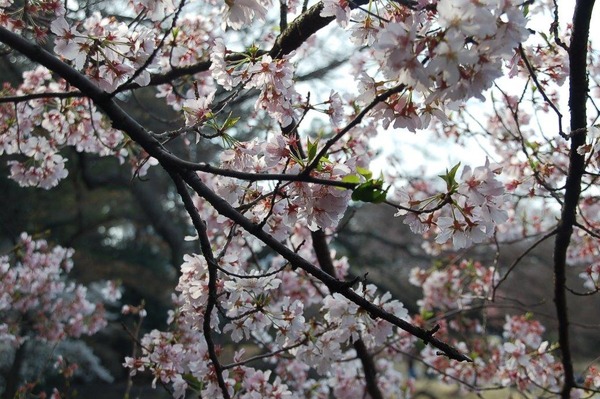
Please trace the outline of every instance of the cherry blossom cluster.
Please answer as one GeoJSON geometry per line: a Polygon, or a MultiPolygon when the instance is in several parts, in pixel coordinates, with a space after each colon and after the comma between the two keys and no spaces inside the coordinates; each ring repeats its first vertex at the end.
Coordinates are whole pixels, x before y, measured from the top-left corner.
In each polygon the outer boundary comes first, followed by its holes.
{"type": "MultiPolygon", "coordinates": [[[[54,52],[110,95],[158,82],[157,95],[180,112],[182,131],[195,131],[201,139],[205,125],[215,127],[221,137],[229,137],[217,159],[220,169],[216,174],[198,173],[203,183],[258,230],[267,233],[308,262],[326,269],[313,240],[320,233],[331,239],[351,200],[384,200],[388,190],[367,171],[374,154],[368,143],[379,126],[417,131],[441,120],[440,137],[467,136],[468,128],[450,124],[447,114],[471,98],[485,99],[484,94],[503,73],[535,79],[535,91],[544,91],[544,101],[535,100],[523,111],[524,94],[502,92],[494,114],[478,125],[487,133],[502,162],[474,167],[457,165],[441,175],[445,188],[417,180],[395,192],[398,213],[413,232],[436,238],[430,249],[461,249],[496,238],[513,238],[551,230],[542,213],[551,208],[569,167],[568,129],[560,128],[556,138],[538,134],[530,115],[549,112],[559,93],[548,85],[562,85],[568,66],[559,41],[515,52],[529,36],[522,2],[498,0],[436,0],[416,2],[414,9],[399,2],[371,2],[361,8],[347,0],[324,0],[320,17],[334,17],[360,48],[352,60],[359,92],[347,97],[333,89],[325,101],[313,105],[295,89],[296,64],[303,61],[292,52],[276,56],[269,52],[272,35],[260,46],[247,44],[248,38],[231,31],[268,19],[269,0],[227,0],[222,4],[190,4],[186,11],[173,1],[130,0],[134,17],[130,25],[97,12],[78,22],[59,2],[47,0],[28,2],[22,8],[6,0],[0,4],[0,19],[15,32],[28,31],[40,39],[50,32],[54,52]],[[225,111],[241,92],[256,93],[255,114],[245,120],[231,114],[220,126],[225,111]],[[331,128],[317,133],[299,124],[315,111],[328,115],[331,128]],[[540,217],[522,213],[532,202],[507,207],[506,192],[521,200],[536,196],[542,204],[534,210],[540,217]],[[260,131],[250,140],[227,136],[234,125],[237,132],[250,127],[260,131]],[[384,198],[353,196],[360,187],[378,191],[384,198]],[[269,173],[295,177],[261,179],[269,173]],[[356,192],[339,186],[352,181],[356,192]],[[237,45],[248,50],[232,52],[237,45]]],[[[179,399],[191,391],[203,397],[324,397],[351,398],[367,396],[365,350],[374,364],[377,388],[387,397],[410,396],[413,383],[394,366],[416,356],[445,381],[457,380],[473,390],[506,387],[555,393],[561,389],[563,369],[553,354],[558,347],[543,340],[544,327],[529,316],[509,316],[495,326],[503,334],[493,337],[483,317],[472,317],[462,310],[490,307],[499,277],[495,269],[473,260],[411,272],[411,283],[423,288],[420,313],[411,317],[403,305],[365,280],[351,279],[348,260],[329,250],[332,277],[345,281],[355,294],[403,320],[426,328],[473,358],[473,363],[450,361],[429,344],[419,351],[415,337],[372,315],[313,276],[296,268],[209,205],[206,198],[194,195],[192,207],[207,231],[199,228],[204,254],[185,254],[167,332],[153,331],[141,338],[141,355],[124,360],[131,373],[148,372],[179,399]],[[230,342],[245,349],[226,354],[230,342]]],[[[53,187],[68,174],[60,150],[70,145],[80,152],[117,156],[138,166],[141,175],[151,163],[145,152],[129,145],[87,99],[41,67],[25,73],[19,88],[4,87],[2,94],[15,100],[3,103],[0,119],[0,155],[10,155],[11,177],[24,186],[53,187]]],[[[18,333],[18,322],[27,317],[37,337],[51,341],[93,333],[103,326],[102,307],[87,300],[85,287],[66,283],[62,276],[71,269],[71,251],[24,236],[12,259],[0,258],[3,279],[1,339],[19,345],[27,337],[18,333]]],[[[584,192],[570,258],[584,264],[585,288],[598,291],[598,201],[592,189],[584,192]]],[[[576,151],[587,158],[588,173],[583,183],[594,186],[599,158],[597,128],[589,127],[589,140],[576,151]]],[[[599,388],[598,370],[590,366],[585,377],[585,388],[599,388]]],[[[281,13],[297,13],[297,2],[290,1],[281,13]]],[[[144,310],[129,306],[122,311],[145,316],[144,310]]],[[[106,295],[119,295],[114,286],[106,286],[106,295]]],[[[147,137],[173,137],[170,132],[147,137]]]]}
{"type": "MultiPolygon", "coordinates": [[[[219,262],[217,306],[221,310],[212,314],[211,331],[229,336],[234,342],[246,343],[245,350],[236,351],[231,363],[221,365],[227,388],[231,396],[250,397],[258,395],[277,397],[328,397],[352,398],[365,391],[362,367],[351,344],[360,340],[371,350],[382,350],[376,360],[379,388],[387,395],[408,395],[414,387],[410,379],[395,369],[394,364],[405,361],[415,347],[414,337],[399,331],[386,322],[374,320],[357,306],[338,294],[324,295],[322,285],[302,274],[289,270],[281,260],[274,259],[268,269],[256,269],[240,259],[252,259],[247,241],[237,234],[223,244],[231,248],[246,243],[246,249],[237,249],[244,257],[223,256],[219,262]],[[262,353],[260,357],[276,367],[274,373],[250,366],[248,351],[262,353]],[[319,313],[305,312],[315,306],[319,307],[319,313]],[[314,379],[314,372],[325,378],[314,379]]],[[[562,366],[553,353],[557,346],[543,341],[544,327],[530,316],[506,316],[501,337],[490,334],[479,318],[469,318],[463,311],[480,303],[487,303],[498,277],[493,268],[485,267],[480,263],[463,261],[459,264],[431,270],[413,269],[411,283],[424,288],[424,298],[420,303],[422,314],[411,319],[419,325],[435,319],[438,325],[436,335],[444,337],[474,358],[474,363],[461,363],[439,356],[434,348],[426,345],[419,353],[420,360],[447,383],[462,382],[464,389],[478,390],[511,387],[530,392],[559,392],[561,381],[562,366]],[[469,341],[457,340],[454,336],[470,336],[469,341]]],[[[142,339],[143,354],[138,358],[127,358],[125,364],[134,373],[150,370],[158,382],[172,386],[174,397],[183,397],[189,390],[220,398],[222,393],[214,378],[214,369],[201,328],[209,296],[207,263],[202,255],[186,256],[178,289],[181,293],[177,300],[179,307],[169,318],[174,331],[167,333],[154,331],[142,339]]],[[[402,304],[390,299],[389,294],[378,295],[374,286],[358,284],[355,291],[402,318],[410,319],[402,304]]],[[[586,375],[587,388],[594,388],[597,373],[592,366],[586,375]]],[[[310,237],[297,231],[294,242],[310,241],[310,237]]],[[[310,256],[310,251],[299,246],[299,254],[310,256]]],[[[576,390],[573,394],[581,398],[585,390],[576,390]]],[[[343,278],[346,269],[342,262],[340,272],[343,278]]]]}
{"type": "Polygon", "coordinates": [[[426,190],[432,189],[427,185],[410,187],[400,190],[398,194],[400,207],[395,216],[404,216],[404,223],[409,225],[413,232],[422,234],[428,233],[430,229],[436,232],[436,244],[444,244],[451,240],[455,249],[465,248],[475,243],[480,243],[492,237],[495,231],[495,227],[507,221],[508,217],[507,211],[503,209],[505,194],[504,186],[497,178],[501,168],[486,161],[484,165],[472,169],[468,166],[464,167],[459,180],[455,179],[458,165],[441,178],[446,182],[447,193],[428,195],[426,190]]]}
{"type": "Polygon", "coordinates": [[[85,70],[88,77],[98,84],[100,88],[108,92],[114,91],[122,84],[132,80],[142,86],[148,85],[150,78],[150,74],[157,66],[157,59],[155,52],[157,39],[154,31],[141,25],[136,28],[132,29],[122,22],[102,17],[100,13],[95,13],[78,25],[70,25],[63,16],[56,19],[51,23],[51,31],[56,35],[54,51],[73,63],[74,67],[80,70],[85,70]]]}
{"type": "MultiPolygon", "coordinates": [[[[0,312],[2,316],[0,341],[19,347],[26,339],[39,339],[52,342],[94,334],[106,325],[105,312],[102,302],[94,303],[89,300],[86,286],[66,281],[65,277],[73,266],[72,258],[73,250],[57,246],[52,247],[44,240],[35,240],[29,235],[23,233],[12,254],[0,257],[1,277],[0,312]]],[[[109,300],[119,299],[119,291],[107,285],[106,290],[109,300]]]]}
{"type": "Polygon", "coordinates": [[[482,93],[491,86],[495,79],[501,76],[503,61],[513,57],[515,48],[530,35],[525,28],[526,21],[516,2],[494,0],[479,2],[442,0],[435,2],[435,13],[430,6],[420,10],[408,12],[402,7],[388,7],[376,22],[374,16],[359,10],[351,12],[350,1],[326,0],[321,16],[334,16],[342,26],[349,26],[355,40],[358,45],[372,44],[373,55],[378,62],[379,71],[384,78],[363,76],[364,86],[367,90],[360,93],[363,99],[372,100],[376,94],[394,86],[401,86],[402,90],[377,106],[373,114],[380,120],[384,127],[405,128],[412,130],[427,128],[432,117],[445,119],[446,108],[457,101],[464,101],[473,97],[484,99],[482,93]],[[351,14],[355,23],[349,24],[351,14]]]}
{"type": "Polygon", "coordinates": [[[448,332],[476,334],[484,334],[483,338],[477,338],[469,342],[458,342],[454,344],[463,349],[470,347],[475,358],[473,364],[464,364],[435,356],[433,349],[426,347],[421,353],[424,361],[434,372],[443,370],[444,374],[439,377],[444,381],[450,383],[458,380],[463,383],[463,389],[481,390],[505,387],[514,387],[520,391],[547,392],[555,393],[559,391],[562,371],[561,363],[552,354],[552,348],[538,336],[537,342],[525,343],[520,336],[512,336],[510,327],[516,324],[527,333],[535,329],[539,324],[519,316],[507,317],[502,338],[493,336],[483,330],[483,326],[478,321],[449,323],[448,332]]]}
{"type": "MultiPolygon", "coordinates": [[[[561,362],[554,355],[555,345],[543,340],[545,329],[543,325],[529,314],[511,316],[506,314],[501,336],[494,336],[478,317],[473,318],[473,313],[463,312],[471,307],[484,305],[493,306],[490,296],[498,277],[493,268],[486,268],[481,263],[464,261],[457,265],[453,264],[428,270],[416,269],[411,270],[411,283],[423,288],[423,298],[419,303],[422,315],[436,322],[440,327],[438,333],[444,336],[470,337],[468,341],[453,340],[456,346],[465,350],[469,348],[475,362],[468,364],[458,362],[437,356],[434,349],[426,346],[421,352],[422,360],[442,380],[449,383],[462,382],[462,389],[479,391],[477,390],[505,387],[514,387],[520,391],[556,393],[560,391],[563,371],[561,362]]],[[[595,367],[587,370],[588,388],[595,389],[597,374],[595,367]]],[[[573,397],[584,397],[589,394],[582,390],[576,390],[573,397]]]]}
{"type": "MultiPolygon", "coordinates": [[[[54,363],[54,370],[66,380],[71,380],[75,375],[82,376],[78,371],[79,363],[86,367],[85,374],[112,381],[112,377],[85,343],[76,339],[85,336],[93,335],[106,326],[107,320],[104,303],[114,304],[121,298],[121,288],[113,281],[94,282],[87,287],[69,280],[67,276],[73,266],[73,249],[57,246],[52,246],[42,239],[36,239],[23,232],[10,254],[0,256],[0,339],[5,353],[16,352],[14,363],[21,365],[24,380],[18,387],[16,395],[22,397],[34,395],[45,398],[47,394],[39,388],[47,376],[41,374],[48,370],[46,366],[54,363]]],[[[50,397],[55,398],[65,397],[58,389],[54,388],[50,397]]]]}
{"type": "Polygon", "coordinates": [[[36,39],[41,41],[45,39],[48,33],[46,27],[47,21],[54,18],[65,15],[65,8],[64,3],[59,0],[38,0],[25,3],[21,3],[10,0],[2,0],[0,3],[0,24],[18,33],[27,32],[31,32],[36,39]]]}
{"type": "MultiPolygon", "coordinates": [[[[241,185],[239,179],[210,175],[203,175],[207,183],[214,187],[215,191],[233,205],[245,209],[245,216],[257,223],[264,225],[264,229],[279,239],[283,239],[294,231],[294,226],[299,224],[307,226],[312,230],[335,227],[343,215],[349,203],[351,192],[332,185],[302,182],[289,182],[277,185],[253,183],[241,185]]],[[[235,143],[232,148],[225,150],[221,153],[221,167],[230,170],[246,170],[258,173],[273,172],[300,173],[309,159],[302,159],[293,154],[293,149],[296,144],[294,140],[276,133],[267,142],[260,144],[258,139],[235,143]]],[[[356,159],[343,156],[338,160],[332,159],[322,162],[318,168],[311,173],[311,177],[318,178],[333,182],[340,181],[355,170],[356,159]]]]}
{"type": "MultiPolygon", "coordinates": [[[[230,364],[222,364],[224,380],[232,396],[247,397],[325,397],[330,394],[343,398],[352,398],[358,392],[364,392],[364,385],[356,384],[356,378],[362,374],[361,362],[349,360],[357,357],[351,343],[361,339],[368,350],[385,347],[395,341],[405,349],[411,345],[411,340],[386,321],[372,319],[368,314],[339,294],[327,295],[325,286],[313,278],[289,269],[283,259],[276,257],[267,265],[253,265],[252,252],[259,249],[257,244],[240,235],[220,229],[219,234],[225,236],[221,242],[226,252],[219,258],[216,300],[217,311],[211,314],[211,331],[225,335],[234,342],[244,343],[245,350],[237,351],[230,364]],[[254,367],[245,351],[266,353],[263,357],[268,364],[276,364],[276,374],[254,367]],[[322,376],[317,379],[311,376],[315,372],[322,376]]],[[[172,385],[174,397],[182,397],[188,390],[200,392],[202,396],[221,397],[222,393],[214,377],[214,367],[202,329],[207,305],[210,300],[209,279],[210,272],[205,258],[200,255],[186,255],[177,289],[180,293],[176,301],[179,306],[170,316],[172,331],[167,333],[153,331],[142,339],[143,354],[138,358],[127,358],[125,364],[133,374],[149,369],[157,382],[172,385]]],[[[377,361],[377,369],[381,371],[377,382],[388,392],[400,393],[410,389],[401,373],[392,366],[395,356],[381,356],[377,361]]],[[[375,286],[359,284],[354,291],[401,318],[408,319],[408,313],[401,303],[392,299],[389,293],[379,295],[375,286]]],[[[297,227],[291,239],[298,244],[299,254],[312,258],[310,230],[297,227]]],[[[331,253],[338,278],[346,276],[348,264],[346,258],[337,258],[331,253]]],[[[206,216],[208,229],[220,220],[206,216]]]]}
{"type": "Polygon", "coordinates": [[[121,146],[123,141],[123,133],[111,128],[88,99],[76,96],[65,99],[53,98],[50,94],[47,99],[42,94],[67,91],[67,84],[63,81],[56,82],[47,69],[41,67],[23,74],[24,81],[17,90],[8,87],[4,87],[4,93],[15,96],[42,95],[38,98],[13,104],[1,104],[0,124],[3,132],[0,136],[0,154],[14,155],[18,154],[24,156],[8,162],[11,166],[11,177],[22,186],[35,186],[47,189],[54,187],[69,174],[65,166],[66,160],[59,151],[66,146],[73,146],[77,151],[97,154],[101,156],[115,155],[113,156],[127,155],[127,150],[121,146]]]}
{"type": "Polygon", "coordinates": [[[479,262],[463,260],[458,264],[454,264],[438,269],[428,270],[417,268],[411,269],[410,283],[423,289],[423,299],[418,302],[420,309],[431,310],[435,308],[454,309],[461,309],[467,307],[477,300],[482,300],[490,299],[494,285],[499,279],[498,274],[493,267],[485,267],[479,262]]]}
{"type": "MultiPolygon", "coordinates": [[[[293,122],[294,116],[293,102],[298,96],[294,88],[293,79],[294,69],[290,61],[293,53],[279,59],[274,59],[267,54],[260,56],[251,53],[246,60],[229,63],[225,57],[229,53],[223,41],[217,40],[211,54],[211,72],[215,81],[225,89],[229,90],[241,84],[247,89],[255,88],[261,90],[255,105],[256,109],[262,109],[267,111],[268,115],[277,121],[283,126],[288,126],[293,122]]],[[[251,51],[256,52],[256,48],[251,51]]]]}

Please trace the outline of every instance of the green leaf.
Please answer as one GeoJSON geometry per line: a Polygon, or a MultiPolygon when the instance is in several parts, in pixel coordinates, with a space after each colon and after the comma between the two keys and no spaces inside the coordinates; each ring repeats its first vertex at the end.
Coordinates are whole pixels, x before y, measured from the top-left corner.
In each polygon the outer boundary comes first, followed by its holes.
{"type": "Polygon", "coordinates": [[[458,187],[458,184],[456,180],[456,174],[460,166],[460,162],[455,165],[448,171],[446,168],[446,173],[443,175],[438,175],[438,178],[439,177],[446,182],[447,191],[451,193],[455,191],[458,187]]]}
{"type": "Polygon", "coordinates": [[[535,141],[526,141],[525,144],[526,146],[534,151],[538,151],[541,146],[540,143],[539,143],[535,141]]]}
{"type": "Polygon", "coordinates": [[[342,178],[342,182],[353,183],[357,184],[360,183],[360,177],[357,175],[347,175],[342,178]]]}
{"type": "Polygon", "coordinates": [[[357,186],[354,190],[351,197],[355,201],[359,201],[371,203],[380,203],[385,201],[386,197],[389,187],[387,189],[383,189],[383,180],[378,179],[376,180],[370,180],[357,186]]]}
{"type": "Polygon", "coordinates": [[[234,126],[240,119],[240,117],[234,117],[228,116],[228,117],[224,123],[223,124],[222,129],[225,130],[230,128],[234,126]]]}
{"type": "Polygon", "coordinates": [[[526,312],[524,316],[526,320],[534,320],[534,313],[532,312],[526,312]]]}
{"type": "Polygon", "coordinates": [[[222,143],[223,141],[223,146],[226,148],[231,148],[235,147],[238,142],[235,138],[223,132],[221,135],[222,143]]]}
{"type": "Polygon", "coordinates": [[[531,159],[529,159],[529,164],[533,171],[538,170],[539,162],[535,160],[531,159]]]}
{"type": "Polygon", "coordinates": [[[316,157],[318,149],[318,144],[319,140],[318,139],[314,142],[311,142],[309,137],[308,139],[307,137],[308,160],[310,162],[316,157]]]}
{"type": "Polygon", "coordinates": [[[424,320],[428,320],[434,317],[435,313],[431,310],[429,310],[423,309],[421,312],[421,316],[424,320]]]}
{"type": "Polygon", "coordinates": [[[293,152],[291,152],[290,155],[291,158],[299,165],[303,167],[305,166],[305,164],[304,160],[299,157],[293,152]]]}
{"type": "Polygon", "coordinates": [[[200,392],[204,388],[204,384],[194,376],[190,373],[182,374],[182,378],[188,383],[189,388],[193,390],[193,391],[200,392]]]}
{"type": "Polygon", "coordinates": [[[456,174],[458,170],[458,167],[459,169],[461,163],[459,162],[452,168],[448,174],[454,181],[455,179],[456,174]]]}
{"type": "Polygon", "coordinates": [[[370,180],[372,177],[372,172],[369,170],[361,167],[357,167],[356,169],[359,174],[364,177],[365,177],[366,180],[370,180]]]}

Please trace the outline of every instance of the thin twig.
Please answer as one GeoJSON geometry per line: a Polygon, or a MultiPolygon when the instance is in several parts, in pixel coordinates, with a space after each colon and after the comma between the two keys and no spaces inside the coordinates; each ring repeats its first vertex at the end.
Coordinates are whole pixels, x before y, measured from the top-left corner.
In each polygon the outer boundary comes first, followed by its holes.
{"type": "Polygon", "coordinates": [[[381,102],[385,102],[391,96],[405,89],[407,85],[400,84],[376,96],[374,100],[369,104],[357,115],[354,118],[351,122],[333,137],[327,141],[321,150],[317,154],[311,164],[310,164],[301,172],[300,176],[307,176],[319,165],[321,158],[325,156],[330,148],[347,133],[361,122],[368,112],[381,102]]]}
{"type": "Polygon", "coordinates": [[[535,72],[535,71],[529,61],[522,45],[519,45],[519,51],[520,55],[524,62],[531,77],[546,103],[551,107],[558,117],[558,123],[559,135],[564,138],[568,140],[568,136],[564,132],[562,126],[562,118],[563,116],[556,106],[550,99],[545,92],[544,88],[539,81],[535,72]]]}

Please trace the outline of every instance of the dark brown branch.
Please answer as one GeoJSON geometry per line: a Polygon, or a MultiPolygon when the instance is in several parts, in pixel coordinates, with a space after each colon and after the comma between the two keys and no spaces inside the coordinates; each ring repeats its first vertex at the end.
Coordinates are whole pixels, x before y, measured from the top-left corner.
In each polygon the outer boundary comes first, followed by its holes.
{"type": "Polygon", "coordinates": [[[598,230],[593,230],[589,228],[578,222],[577,222],[573,225],[584,231],[589,235],[597,239],[600,239],[600,232],[596,231],[598,230]]]}
{"type": "Polygon", "coordinates": [[[519,53],[526,66],[529,73],[534,83],[540,92],[544,100],[552,109],[556,114],[558,118],[558,123],[559,135],[566,139],[566,135],[563,130],[562,125],[562,118],[563,116],[554,103],[550,99],[547,95],[543,87],[539,81],[532,65],[531,65],[523,48],[522,45],[519,45],[519,53]]]}
{"type": "Polygon", "coordinates": [[[288,24],[287,17],[288,9],[287,2],[283,0],[280,0],[280,31],[283,32],[286,30],[288,24]]]}
{"type": "Polygon", "coordinates": [[[39,99],[48,99],[59,98],[63,99],[70,98],[75,98],[86,97],[83,93],[77,91],[73,92],[55,92],[33,93],[24,95],[16,96],[9,96],[0,98],[0,104],[5,103],[16,103],[39,99]]]}
{"type": "Polygon", "coordinates": [[[198,234],[203,255],[207,263],[209,274],[208,288],[209,292],[203,322],[203,335],[207,344],[207,348],[209,356],[215,370],[215,374],[220,388],[224,398],[229,399],[230,397],[223,375],[223,367],[218,358],[212,336],[211,319],[212,311],[217,307],[217,276],[218,266],[213,254],[211,244],[207,232],[205,223],[201,218],[196,208],[184,182],[181,177],[169,171],[186,210],[190,216],[198,234]]]}
{"type": "Polygon", "coordinates": [[[187,169],[199,171],[216,175],[231,177],[252,182],[259,181],[264,181],[268,180],[273,181],[291,181],[312,183],[349,189],[354,189],[357,184],[353,183],[316,178],[311,176],[306,176],[302,174],[295,175],[291,174],[280,174],[258,173],[241,172],[236,170],[219,168],[203,163],[188,163],[180,165],[187,169]]]}
{"type": "Polygon", "coordinates": [[[383,399],[383,396],[377,384],[377,374],[375,364],[372,356],[368,351],[362,339],[358,339],[353,345],[362,364],[365,376],[366,389],[372,399],[383,399]]]}
{"type": "Polygon", "coordinates": [[[558,30],[560,25],[559,22],[559,11],[558,7],[557,0],[553,0],[554,6],[554,11],[553,9],[554,18],[552,24],[551,22],[550,30],[554,37],[555,43],[562,48],[568,52],[569,52],[569,48],[568,47],[560,38],[560,36],[558,30]]]}
{"type": "MultiPolygon", "coordinates": [[[[307,39],[319,30],[326,26],[335,19],[333,16],[323,17],[320,15],[323,8],[323,3],[319,2],[304,12],[287,26],[287,29],[281,33],[272,49],[268,53],[274,58],[278,58],[295,50],[301,46],[307,39]]],[[[410,8],[414,7],[416,2],[409,0],[402,0],[396,2],[410,8]]],[[[355,8],[368,2],[364,0],[358,0],[351,3],[351,8],[355,8]]]]}
{"type": "Polygon", "coordinates": [[[334,20],[334,16],[326,17],[321,17],[320,14],[323,8],[323,3],[319,2],[292,21],[277,39],[273,48],[269,51],[269,55],[273,58],[279,58],[297,49],[311,36],[334,20]]]}
{"type": "Polygon", "coordinates": [[[330,254],[330,250],[327,241],[326,236],[323,230],[319,229],[319,230],[312,232],[311,235],[313,243],[313,248],[315,252],[316,257],[321,269],[333,277],[336,277],[335,268],[332,261],[330,254]]]}
{"type": "Polygon", "coordinates": [[[600,287],[597,287],[593,290],[588,291],[584,292],[577,291],[567,286],[566,285],[565,289],[572,294],[576,296],[582,296],[582,297],[595,295],[599,293],[597,292],[600,292],[600,287]]]}
{"type": "Polygon", "coordinates": [[[578,148],[586,142],[587,129],[586,104],[588,91],[587,64],[587,52],[590,21],[595,0],[578,0],[576,4],[573,19],[573,26],[569,57],[570,65],[570,83],[569,102],[571,121],[571,130],[576,133],[571,136],[571,142],[569,158],[569,167],[565,187],[565,197],[555,239],[554,258],[554,298],[557,315],[562,365],[564,369],[564,383],[561,393],[562,399],[568,399],[571,392],[576,386],[570,346],[568,313],[566,293],[566,259],[574,224],[576,223],[576,212],[580,196],[582,177],[585,171],[585,157],[577,152],[578,148]]]}

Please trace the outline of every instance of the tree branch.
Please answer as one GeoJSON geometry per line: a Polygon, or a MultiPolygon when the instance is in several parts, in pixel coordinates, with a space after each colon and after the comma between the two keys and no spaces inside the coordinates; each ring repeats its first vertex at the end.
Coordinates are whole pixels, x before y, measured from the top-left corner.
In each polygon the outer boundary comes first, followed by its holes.
{"type": "Polygon", "coordinates": [[[544,100],[552,109],[556,114],[558,118],[558,123],[559,135],[566,139],[566,135],[563,130],[562,125],[562,118],[563,116],[554,103],[550,99],[547,95],[542,85],[539,81],[536,74],[535,70],[529,61],[524,49],[522,45],[519,45],[519,53],[535,85],[538,89],[544,100]]]}
{"type": "Polygon", "coordinates": [[[194,204],[185,184],[179,175],[174,174],[172,171],[168,170],[176,186],[185,208],[192,220],[192,222],[198,233],[203,256],[207,263],[209,273],[208,288],[209,292],[203,322],[203,335],[206,341],[209,356],[214,368],[218,384],[225,399],[231,399],[223,375],[223,367],[220,362],[217,355],[214,342],[212,338],[211,315],[217,304],[217,276],[218,266],[213,254],[211,244],[207,232],[205,223],[201,218],[194,204]]]}
{"type": "Polygon", "coordinates": [[[269,51],[269,55],[273,58],[280,58],[284,55],[288,54],[298,48],[311,36],[319,30],[328,25],[336,17],[321,17],[320,14],[323,8],[323,3],[319,2],[305,12],[289,23],[285,31],[280,34],[271,50],[269,51]]]}
{"type": "Polygon", "coordinates": [[[365,379],[366,387],[367,391],[372,399],[383,399],[383,396],[377,384],[377,373],[375,365],[373,358],[369,353],[365,344],[363,340],[359,338],[353,345],[362,364],[365,375],[365,379]]]}
{"type": "Polygon", "coordinates": [[[228,218],[253,235],[290,262],[291,266],[300,268],[324,283],[332,293],[337,292],[364,309],[374,318],[381,318],[417,337],[439,349],[445,355],[452,359],[460,361],[473,361],[468,357],[452,346],[434,337],[434,331],[425,330],[410,323],[386,311],[370,302],[352,290],[346,282],[335,278],[311,263],[261,229],[259,225],[255,224],[233,208],[230,204],[207,187],[193,171],[186,171],[181,175],[185,182],[199,195],[205,199],[222,215],[228,218]]]}
{"type": "Polygon", "coordinates": [[[7,103],[15,103],[28,101],[38,99],[48,99],[59,98],[63,99],[70,98],[77,98],[86,97],[83,93],[76,91],[72,92],[50,92],[34,93],[16,96],[8,96],[0,98],[0,104],[7,103]]]}
{"type": "Polygon", "coordinates": [[[576,385],[571,354],[569,334],[569,323],[566,292],[566,259],[574,224],[576,223],[576,211],[580,197],[582,177],[585,171],[585,157],[577,152],[578,148],[586,142],[587,129],[586,104],[588,90],[587,65],[587,51],[590,21],[595,0],[578,0],[574,10],[572,37],[569,54],[570,68],[570,85],[569,102],[571,117],[570,125],[572,132],[569,159],[569,167],[565,187],[565,197],[558,226],[556,231],[554,254],[554,300],[557,314],[559,334],[559,341],[564,371],[564,384],[560,395],[564,399],[568,399],[572,390],[576,385]]]}

